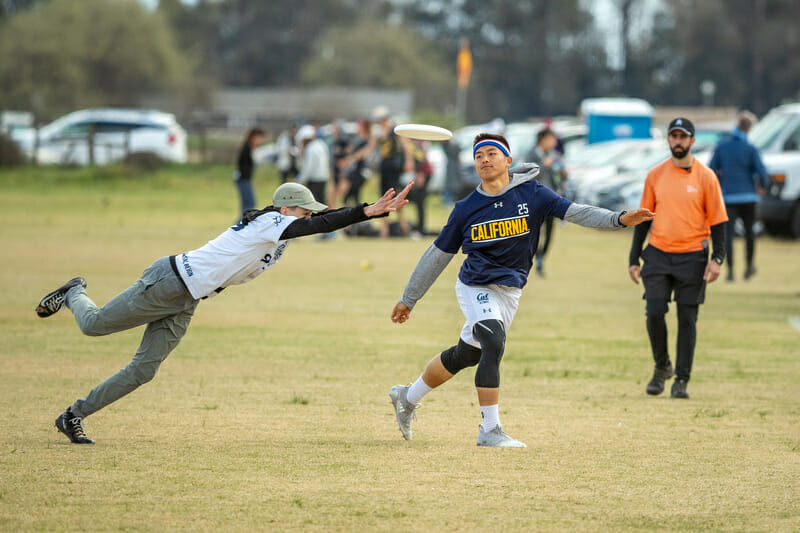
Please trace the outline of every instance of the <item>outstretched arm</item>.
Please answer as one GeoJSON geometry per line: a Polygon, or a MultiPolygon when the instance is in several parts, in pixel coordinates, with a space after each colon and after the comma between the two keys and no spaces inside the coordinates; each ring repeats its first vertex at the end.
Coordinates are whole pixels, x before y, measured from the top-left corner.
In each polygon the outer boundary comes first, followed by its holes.
{"type": "Polygon", "coordinates": [[[308,218],[300,218],[289,224],[280,237],[281,240],[296,238],[309,235],[333,231],[374,217],[378,217],[401,208],[408,203],[406,196],[413,185],[411,181],[396,197],[393,189],[389,189],[376,203],[369,205],[365,204],[358,206],[325,211],[314,215],[308,218]]]}
{"type": "Polygon", "coordinates": [[[411,275],[401,299],[395,306],[392,312],[391,318],[394,323],[403,323],[408,319],[412,308],[423,296],[447,266],[455,254],[444,252],[432,244],[427,251],[423,254],[411,275]]]}
{"type": "Polygon", "coordinates": [[[628,226],[634,226],[653,219],[655,215],[650,210],[642,208],[630,211],[614,212],[606,209],[593,206],[573,203],[569,206],[563,220],[583,226],[597,228],[616,228],[628,226]]]}

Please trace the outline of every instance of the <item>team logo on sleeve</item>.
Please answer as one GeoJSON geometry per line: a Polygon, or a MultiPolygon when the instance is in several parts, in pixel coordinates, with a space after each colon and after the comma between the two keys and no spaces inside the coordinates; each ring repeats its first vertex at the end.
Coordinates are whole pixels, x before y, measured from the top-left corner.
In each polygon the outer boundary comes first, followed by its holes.
{"type": "Polygon", "coordinates": [[[470,234],[472,242],[486,242],[506,239],[531,233],[525,216],[520,216],[477,224],[470,226],[470,234]]]}

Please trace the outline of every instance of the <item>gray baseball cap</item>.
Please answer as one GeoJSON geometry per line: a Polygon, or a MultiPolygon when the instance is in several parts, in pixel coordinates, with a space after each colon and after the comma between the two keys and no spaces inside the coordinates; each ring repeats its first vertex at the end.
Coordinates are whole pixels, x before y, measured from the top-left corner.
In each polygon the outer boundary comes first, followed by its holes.
{"type": "Polygon", "coordinates": [[[302,184],[294,182],[289,182],[283,184],[278,187],[273,195],[273,205],[276,207],[301,207],[316,212],[326,210],[328,206],[315,200],[311,191],[302,184]]]}

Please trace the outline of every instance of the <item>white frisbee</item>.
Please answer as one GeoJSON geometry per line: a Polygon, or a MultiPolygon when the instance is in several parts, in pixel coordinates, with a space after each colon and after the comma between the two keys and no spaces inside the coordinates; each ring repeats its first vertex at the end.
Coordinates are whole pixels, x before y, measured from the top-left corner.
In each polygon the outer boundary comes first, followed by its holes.
{"type": "Polygon", "coordinates": [[[395,134],[405,137],[418,140],[437,141],[446,141],[451,139],[453,134],[450,130],[437,126],[422,124],[403,124],[395,126],[394,130],[395,134]]]}

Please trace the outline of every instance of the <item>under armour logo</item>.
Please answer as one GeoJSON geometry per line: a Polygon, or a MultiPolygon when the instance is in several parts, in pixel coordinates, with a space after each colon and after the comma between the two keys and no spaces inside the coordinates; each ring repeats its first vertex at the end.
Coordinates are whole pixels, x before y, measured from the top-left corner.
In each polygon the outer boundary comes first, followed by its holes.
{"type": "Polygon", "coordinates": [[[503,203],[501,202],[495,202],[494,204],[494,208],[503,207],[503,203]]]}
{"type": "Polygon", "coordinates": [[[683,120],[679,119],[675,122],[675,125],[680,125],[678,126],[682,125],[682,121],[683,120]]]}
{"type": "Polygon", "coordinates": [[[690,193],[697,193],[699,192],[696,188],[691,185],[687,185],[687,192],[690,193]]]}

